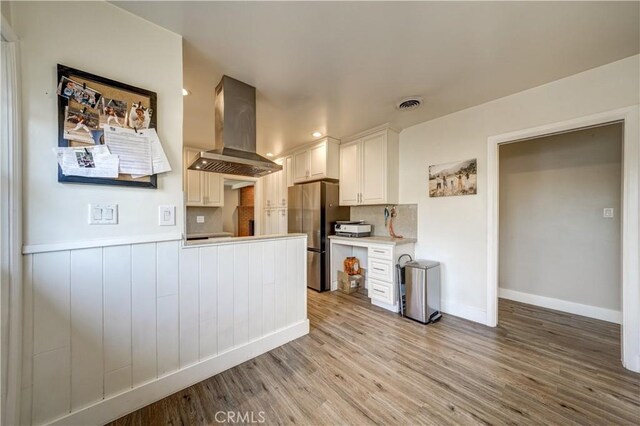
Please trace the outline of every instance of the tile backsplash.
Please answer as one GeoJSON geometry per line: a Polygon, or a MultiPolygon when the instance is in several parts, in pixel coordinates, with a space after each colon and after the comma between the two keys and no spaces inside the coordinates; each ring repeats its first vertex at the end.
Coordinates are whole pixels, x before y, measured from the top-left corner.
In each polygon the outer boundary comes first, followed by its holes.
{"type": "Polygon", "coordinates": [[[187,207],[187,212],[186,217],[187,221],[186,226],[186,231],[188,235],[192,234],[215,233],[223,232],[223,227],[222,208],[214,207],[187,207]],[[197,223],[196,216],[204,216],[204,223],[197,223]]]}
{"type": "MultiPolygon", "coordinates": [[[[376,205],[372,206],[355,206],[350,208],[350,220],[363,220],[372,225],[372,235],[377,236],[389,236],[388,232],[385,226],[384,219],[384,209],[387,205],[376,205]]],[[[409,238],[417,238],[417,204],[406,204],[404,205],[396,205],[397,216],[394,219],[394,229],[396,234],[409,238]]]]}

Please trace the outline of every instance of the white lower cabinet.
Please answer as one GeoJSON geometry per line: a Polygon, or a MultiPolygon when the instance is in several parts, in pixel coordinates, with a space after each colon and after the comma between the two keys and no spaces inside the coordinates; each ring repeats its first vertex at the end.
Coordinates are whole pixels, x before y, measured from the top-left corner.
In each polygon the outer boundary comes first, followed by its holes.
{"type": "Polygon", "coordinates": [[[374,237],[352,238],[336,236],[330,236],[330,270],[332,283],[331,287],[334,291],[338,286],[338,278],[337,271],[344,271],[344,258],[352,256],[357,257],[365,269],[365,273],[367,293],[372,304],[394,312],[399,310],[398,297],[399,293],[396,266],[399,256],[407,254],[413,258],[415,253],[415,239],[406,238],[401,240],[395,240],[384,237],[374,237]]]}
{"type": "Polygon", "coordinates": [[[286,234],[288,226],[287,213],[287,209],[283,208],[277,209],[265,209],[263,219],[263,235],[282,234],[286,234]]]}

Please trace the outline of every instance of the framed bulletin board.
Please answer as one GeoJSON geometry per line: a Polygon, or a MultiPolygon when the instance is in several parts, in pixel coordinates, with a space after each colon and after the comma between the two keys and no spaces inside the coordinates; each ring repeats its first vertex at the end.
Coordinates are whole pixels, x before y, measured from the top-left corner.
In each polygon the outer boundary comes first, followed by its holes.
{"type": "MultiPolygon", "coordinates": [[[[100,127],[105,125],[136,129],[136,123],[142,128],[157,128],[157,93],[139,88],[58,64],[57,73],[59,87],[58,106],[58,146],[82,148],[104,144],[104,131],[100,127]]],[[[115,185],[157,189],[157,174],[135,178],[129,174],[119,174],[117,178],[92,177],[65,175],[58,165],[58,182],[73,183],[115,185]]]]}

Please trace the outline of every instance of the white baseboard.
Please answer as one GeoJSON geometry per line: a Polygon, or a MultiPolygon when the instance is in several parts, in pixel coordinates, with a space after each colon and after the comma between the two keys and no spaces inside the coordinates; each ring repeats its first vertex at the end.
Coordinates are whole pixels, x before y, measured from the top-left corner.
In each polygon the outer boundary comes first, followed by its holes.
{"type": "Polygon", "coordinates": [[[453,303],[445,300],[441,300],[441,311],[444,313],[476,322],[483,324],[486,324],[486,310],[470,306],[457,303],[453,303]]]}
{"type": "Polygon", "coordinates": [[[390,304],[389,304],[375,300],[376,299],[371,299],[371,304],[385,309],[395,313],[399,313],[399,307],[398,303],[390,304]]]}
{"type": "Polygon", "coordinates": [[[161,399],[190,386],[269,351],[297,338],[301,337],[309,333],[309,320],[304,320],[244,345],[191,365],[162,377],[101,401],[59,418],[50,423],[57,425],[102,425],[161,399]]]}
{"type": "Polygon", "coordinates": [[[622,316],[620,311],[593,306],[542,296],[521,292],[514,290],[499,288],[499,297],[506,299],[533,305],[555,310],[597,319],[618,324],[621,324],[622,316]]]}

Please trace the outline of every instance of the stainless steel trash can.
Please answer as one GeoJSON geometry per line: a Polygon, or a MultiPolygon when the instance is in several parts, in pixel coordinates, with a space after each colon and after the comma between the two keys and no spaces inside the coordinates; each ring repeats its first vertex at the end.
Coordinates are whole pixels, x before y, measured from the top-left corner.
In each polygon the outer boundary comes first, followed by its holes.
{"type": "Polygon", "coordinates": [[[436,321],[441,318],[440,309],[440,262],[424,260],[416,260],[405,263],[405,283],[406,301],[405,316],[425,324],[436,321]]]}

